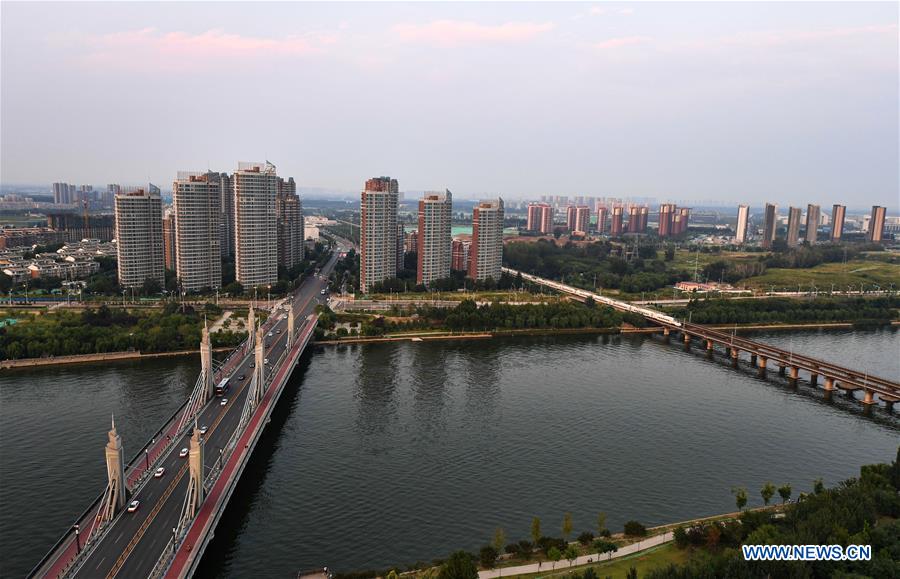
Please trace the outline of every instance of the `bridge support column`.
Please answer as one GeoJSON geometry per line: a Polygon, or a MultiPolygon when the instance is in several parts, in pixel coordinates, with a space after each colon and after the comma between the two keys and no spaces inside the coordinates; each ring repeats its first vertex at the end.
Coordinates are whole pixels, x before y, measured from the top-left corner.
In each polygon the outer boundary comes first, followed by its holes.
{"type": "Polygon", "coordinates": [[[868,405],[872,405],[876,404],[874,397],[874,391],[866,389],[864,395],[863,404],[868,405]]]}
{"type": "Polygon", "coordinates": [[[291,349],[294,343],[295,327],[295,317],[293,305],[292,301],[289,301],[288,304],[289,311],[288,316],[288,326],[287,343],[287,347],[288,351],[291,349]]]}
{"type": "Polygon", "coordinates": [[[795,381],[798,380],[799,374],[799,368],[795,366],[791,366],[790,376],[791,380],[795,381]]]}
{"type": "Polygon", "coordinates": [[[204,481],[204,452],[205,442],[195,422],[195,428],[190,440],[189,449],[189,483],[186,508],[183,514],[183,518],[182,524],[186,523],[194,518],[199,510],[205,496],[204,481]]]}
{"type": "Polygon", "coordinates": [[[256,328],[256,324],[255,313],[251,302],[251,304],[248,311],[248,315],[246,320],[247,324],[248,338],[247,352],[249,353],[253,349],[254,345],[254,341],[256,328]]]}
{"type": "Polygon", "coordinates": [[[712,340],[707,339],[706,342],[706,352],[708,357],[710,358],[713,356],[714,350],[714,345],[712,340]]]}
{"type": "Polygon", "coordinates": [[[670,340],[670,334],[671,332],[669,327],[664,327],[663,335],[665,341],[667,344],[670,340]]]}
{"type": "Polygon", "coordinates": [[[763,356],[758,356],[758,375],[763,378],[766,374],[767,358],[763,356]]]}
{"type": "Polygon", "coordinates": [[[833,396],[833,392],[835,387],[833,378],[826,376],[824,384],[825,395],[825,399],[830,401],[833,396]]]}
{"type": "Polygon", "coordinates": [[[757,364],[757,354],[751,352],[750,357],[750,362],[752,366],[756,366],[757,364]]]}
{"type": "Polygon", "coordinates": [[[892,413],[893,411],[894,406],[895,402],[894,400],[884,400],[886,410],[888,413],[892,413]]]}
{"type": "Polygon", "coordinates": [[[684,348],[685,350],[689,350],[691,345],[691,335],[685,332],[683,332],[683,340],[684,348]]]}
{"type": "Polygon", "coordinates": [[[201,364],[201,378],[203,381],[203,395],[200,403],[203,405],[214,396],[214,385],[212,365],[212,348],[208,327],[205,322],[200,346],[201,364]]]}
{"type": "Polygon", "coordinates": [[[108,433],[108,442],[105,448],[105,453],[108,478],[108,487],[101,506],[97,514],[96,521],[101,525],[111,521],[117,512],[126,505],[127,497],[126,480],[124,472],[124,450],[121,437],[117,432],[113,417],[111,423],[111,429],[108,433]]]}
{"type": "Polygon", "coordinates": [[[811,373],[810,376],[810,382],[812,386],[817,386],[818,380],[818,374],[816,373],[811,373]]]}
{"type": "Polygon", "coordinates": [[[733,346],[730,350],[731,361],[734,368],[738,367],[739,361],[739,350],[733,346]]]}
{"type": "Polygon", "coordinates": [[[786,374],[786,366],[780,363],[778,373],[781,376],[785,376],[786,374]]]}
{"type": "Polygon", "coordinates": [[[255,391],[256,397],[256,404],[261,399],[265,388],[265,367],[264,338],[262,328],[258,328],[256,332],[255,365],[255,375],[257,382],[257,386],[255,391]]]}

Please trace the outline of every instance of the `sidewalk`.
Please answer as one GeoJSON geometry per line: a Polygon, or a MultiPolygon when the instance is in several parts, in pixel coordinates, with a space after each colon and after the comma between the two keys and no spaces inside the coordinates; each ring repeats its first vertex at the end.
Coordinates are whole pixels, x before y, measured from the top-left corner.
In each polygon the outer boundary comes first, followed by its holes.
{"type": "Polygon", "coordinates": [[[502,576],[507,577],[544,572],[548,573],[591,563],[601,562],[626,556],[669,542],[673,540],[673,532],[668,532],[619,548],[617,552],[600,555],[595,553],[578,557],[572,564],[567,560],[563,559],[555,563],[548,561],[499,569],[479,571],[479,579],[494,579],[502,576]]]}

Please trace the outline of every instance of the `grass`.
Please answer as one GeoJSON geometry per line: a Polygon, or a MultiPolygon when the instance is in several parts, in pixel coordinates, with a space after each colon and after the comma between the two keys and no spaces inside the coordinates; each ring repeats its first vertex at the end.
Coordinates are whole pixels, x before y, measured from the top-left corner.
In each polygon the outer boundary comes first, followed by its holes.
{"type": "Polygon", "coordinates": [[[589,567],[594,569],[599,577],[611,577],[615,579],[625,576],[631,567],[635,567],[640,578],[652,570],[662,568],[672,564],[682,564],[688,561],[689,555],[688,551],[678,549],[672,542],[639,553],[602,563],[586,565],[569,568],[566,561],[557,562],[557,569],[553,571],[549,569],[545,572],[523,575],[510,575],[510,577],[536,578],[543,577],[561,577],[568,576],[575,572],[582,573],[589,567]]]}
{"type": "Polygon", "coordinates": [[[774,285],[776,290],[796,290],[799,283],[802,290],[809,289],[811,284],[818,287],[820,291],[830,291],[833,283],[836,290],[846,291],[848,285],[856,286],[852,289],[857,292],[863,283],[870,289],[874,289],[873,284],[877,284],[886,290],[892,282],[896,290],[900,285],[900,264],[888,263],[878,260],[853,260],[845,263],[829,263],[806,269],[785,269],[775,268],[769,269],[762,275],[744,279],[737,285],[766,290],[774,285]]]}

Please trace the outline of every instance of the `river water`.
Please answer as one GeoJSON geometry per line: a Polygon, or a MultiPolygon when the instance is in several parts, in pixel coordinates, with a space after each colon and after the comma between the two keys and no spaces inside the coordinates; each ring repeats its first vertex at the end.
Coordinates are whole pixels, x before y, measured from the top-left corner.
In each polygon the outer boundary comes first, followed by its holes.
{"type": "MultiPolygon", "coordinates": [[[[495,527],[504,527],[509,541],[527,537],[532,516],[540,516],[545,534],[559,535],[563,512],[572,512],[576,532],[593,528],[598,510],[608,513],[608,526],[617,532],[628,518],[654,525],[733,510],[732,486],[750,488],[751,505],[761,504],[757,489],[766,481],[793,483],[795,495],[821,476],[829,484],[857,474],[860,465],[893,460],[900,440],[898,420],[878,412],[870,418],[839,398],[829,404],[808,388],[791,389],[779,379],[759,380],[750,369],[733,370],[726,363],[642,336],[558,336],[508,339],[315,347],[298,367],[207,552],[199,574],[208,577],[294,576],[298,570],[325,565],[343,571],[440,558],[458,547],[474,550],[489,541],[495,527]]],[[[196,357],[27,370],[0,373],[0,575],[21,576],[29,570],[104,486],[103,446],[111,412],[128,448],[138,449],[189,392],[200,364],[196,357]]],[[[900,331],[761,333],[757,338],[811,355],[831,358],[885,377],[900,378],[900,331]]]]}

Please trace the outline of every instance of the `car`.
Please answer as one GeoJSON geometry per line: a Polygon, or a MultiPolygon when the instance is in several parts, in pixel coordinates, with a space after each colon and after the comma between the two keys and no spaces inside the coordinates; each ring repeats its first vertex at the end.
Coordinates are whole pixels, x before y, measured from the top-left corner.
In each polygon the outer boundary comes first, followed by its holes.
{"type": "Polygon", "coordinates": [[[220,402],[220,406],[226,406],[228,402],[228,399],[226,398],[222,398],[220,402]]]}
{"type": "Polygon", "coordinates": [[[276,329],[276,334],[281,334],[282,332],[279,328],[277,331],[276,329]]]}
{"type": "Polygon", "coordinates": [[[326,294],[326,290],[324,289],[323,288],[320,292],[321,295],[325,295],[326,294]]]}
{"type": "Polygon", "coordinates": [[[269,364],[269,362],[268,358],[265,358],[264,360],[264,364],[267,365],[269,364]]]}
{"type": "Polygon", "coordinates": [[[245,375],[240,375],[238,378],[239,381],[243,381],[246,377],[245,375]]]}
{"type": "Polygon", "coordinates": [[[127,511],[130,513],[137,511],[140,505],[140,501],[138,500],[133,500],[128,506],[127,511]]]}
{"type": "Polygon", "coordinates": [[[179,454],[179,457],[182,458],[187,457],[189,451],[188,448],[184,447],[186,448],[182,448],[179,454]]]}
{"type": "Polygon", "coordinates": [[[251,368],[255,368],[255,362],[251,362],[250,367],[251,368]]]}
{"type": "Polygon", "coordinates": [[[154,476],[156,478],[160,478],[164,475],[165,471],[165,467],[160,467],[155,471],[154,476]]]}
{"type": "Polygon", "coordinates": [[[200,427],[199,431],[201,435],[205,434],[208,430],[208,426],[204,425],[200,427]]]}
{"type": "Polygon", "coordinates": [[[267,335],[269,336],[267,337],[271,337],[273,336],[273,332],[271,330],[267,335]]]}

